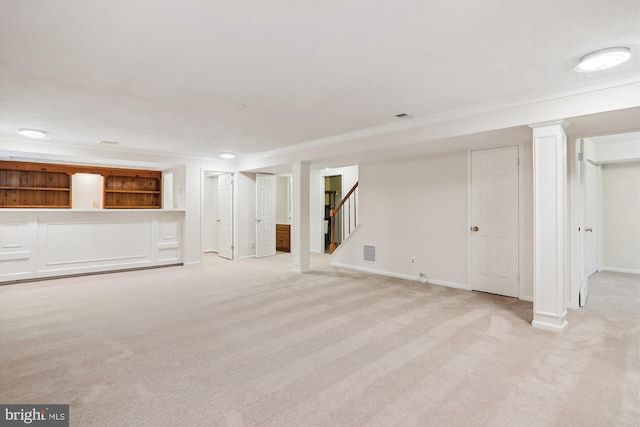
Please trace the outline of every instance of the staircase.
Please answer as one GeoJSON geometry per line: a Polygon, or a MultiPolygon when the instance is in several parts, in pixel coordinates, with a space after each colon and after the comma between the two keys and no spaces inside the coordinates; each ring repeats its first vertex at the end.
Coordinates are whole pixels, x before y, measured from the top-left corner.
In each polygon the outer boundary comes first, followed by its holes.
{"type": "Polygon", "coordinates": [[[330,243],[329,250],[330,254],[333,254],[339,244],[345,240],[357,226],[358,222],[357,212],[358,196],[358,191],[357,191],[359,182],[356,182],[346,195],[335,208],[330,209],[330,243]],[[336,244],[336,235],[337,231],[341,231],[341,241],[336,244]],[[341,230],[336,230],[336,223],[340,223],[341,230]]]}

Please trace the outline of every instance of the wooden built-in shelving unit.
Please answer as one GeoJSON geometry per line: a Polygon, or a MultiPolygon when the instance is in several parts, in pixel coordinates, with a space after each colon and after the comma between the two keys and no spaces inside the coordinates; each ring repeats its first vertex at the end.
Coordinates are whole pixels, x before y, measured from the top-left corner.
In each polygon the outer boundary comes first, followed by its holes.
{"type": "Polygon", "coordinates": [[[10,161],[0,161],[0,208],[71,208],[72,197],[72,181],[71,176],[76,173],[86,173],[99,174],[104,177],[103,206],[107,209],[156,209],[161,208],[161,190],[162,172],[158,171],[109,168],[10,161]]]}
{"type": "Polygon", "coordinates": [[[0,161],[0,207],[5,208],[71,208],[71,177],[69,173],[58,170],[52,170],[45,165],[33,163],[0,161]]]}
{"type": "Polygon", "coordinates": [[[161,208],[161,172],[145,171],[146,173],[129,176],[110,175],[105,177],[104,203],[104,207],[108,209],[128,209],[161,208]]]}

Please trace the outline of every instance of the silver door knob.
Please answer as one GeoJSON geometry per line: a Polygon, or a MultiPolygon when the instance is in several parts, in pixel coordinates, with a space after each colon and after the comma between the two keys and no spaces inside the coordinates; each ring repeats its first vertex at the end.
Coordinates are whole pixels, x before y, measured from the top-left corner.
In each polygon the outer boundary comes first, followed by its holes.
{"type": "Polygon", "coordinates": [[[479,231],[479,227],[477,226],[473,226],[472,228],[471,226],[471,231],[474,232],[475,232],[479,231]]]}
{"type": "Polygon", "coordinates": [[[587,232],[591,232],[593,231],[592,227],[588,227],[584,230],[587,232]]]}
{"type": "Polygon", "coordinates": [[[256,219],[256,223],[262,222],[261,221],[261,219],[256,219]]]}

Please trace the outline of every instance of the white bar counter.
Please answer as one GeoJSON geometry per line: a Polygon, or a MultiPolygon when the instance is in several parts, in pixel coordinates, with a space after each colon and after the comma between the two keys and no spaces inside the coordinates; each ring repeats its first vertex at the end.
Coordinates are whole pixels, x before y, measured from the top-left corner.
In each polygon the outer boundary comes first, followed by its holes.
{"type": "Polygon", "coordinates": [[[32,279],[127,269],[179,264],[183,262],[182,248],[183,236],[184,210],[149,209],[94,209],[90,210],[68,209],[0,209],[0,284],[20,280],[32,279]]]}

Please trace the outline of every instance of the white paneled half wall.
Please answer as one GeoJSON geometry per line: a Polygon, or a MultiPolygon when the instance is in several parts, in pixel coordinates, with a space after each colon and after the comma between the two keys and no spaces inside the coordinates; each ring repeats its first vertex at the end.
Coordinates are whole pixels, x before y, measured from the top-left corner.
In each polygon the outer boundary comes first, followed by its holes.
{"type": "Polygon", "coordinates": [[[2,210],[0,218],[0,282],[133,268],[158,266],[182,263],[182,236],[184,211],[145,210],[108,211],[104,210],[77,211],[23,209],[2,210]]]}

